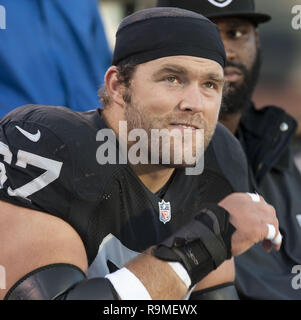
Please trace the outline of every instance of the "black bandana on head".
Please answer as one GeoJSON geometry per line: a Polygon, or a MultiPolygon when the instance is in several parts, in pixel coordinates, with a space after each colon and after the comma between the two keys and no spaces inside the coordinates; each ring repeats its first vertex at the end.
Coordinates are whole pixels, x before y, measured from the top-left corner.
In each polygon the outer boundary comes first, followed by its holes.
{"type": "Polygon", "coordinates": [[[125,18],[120,25],[116,35],[116,44],[112,64],[116,65],[128,63],[140,64],[163,57],[182,55],[211,59],[224,67],[226,59],[224,47],[217,26],[202,15],[186,10],[175,8],[152,8],[139,11],[125,18]]]}

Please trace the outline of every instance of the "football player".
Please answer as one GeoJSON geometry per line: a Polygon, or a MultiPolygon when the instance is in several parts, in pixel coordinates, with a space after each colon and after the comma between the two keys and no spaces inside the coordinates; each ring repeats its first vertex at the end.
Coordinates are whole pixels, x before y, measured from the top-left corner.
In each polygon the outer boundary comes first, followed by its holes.
{"type": "Polygon", "coordinates": [[[205,17],[187,10],[167,8],[154,8],[137,12],[123,20],[118,29],[113,62],[105,77],[105,87],[101,92],[104,109],[79,114],[67,108],[28,105],[14,110],[0,121],[1,184],[0,197],[0,264],[7,269],[7,290],[0,290],[0,297],[8,300],[53,299],[184,299],[193,290],[195,299],[238,299],[233,285],[234,275],[233,257],[242,253],[255,243],[263,241],[263,249],[280,249],[278,222],[274,209],[257,195],[248,194],[247,167],[240,145],[222,125],[217,125],[224,81],[225,52],[217,27],[205,17]],[[152,159],[152,135],[155,130],[162,130],[164,137],[170,140],[170,147],[158,142],[158,162],[132,163],[130,153],[134,153],[133,137],[139,128],[147,137],[138,153],[147,153],[146,160],[152,159]],[[186,170],[198,166],[203,156],[202,145],[206,148],[203,174],[188,174],[186,170]],[[178,159],[171,153],[167,164],[164,160],[165,153],[176,146],[183,151],[178,159]],[[188,146],[182,137],[187,132],[192,138],[188,146]],[[204,131],[203,143],[198,144],[196,139],[204,131]],[[122,121],[126,123],[126,135],[121,125],[122,121]],[[123,151],[130,148],[125,158],[123,151]]]}

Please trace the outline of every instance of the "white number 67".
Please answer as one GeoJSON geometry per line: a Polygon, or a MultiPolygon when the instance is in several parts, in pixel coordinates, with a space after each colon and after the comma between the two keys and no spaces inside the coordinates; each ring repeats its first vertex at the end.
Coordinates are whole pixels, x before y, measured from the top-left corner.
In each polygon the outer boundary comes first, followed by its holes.
{"type": "MultiPolygon", "coordinates": [[[[22,150],[18,150],[16,166],[26,168],[28,164],[42,169],[46,170],[44,173],[33,180],[22,186],[14,190],[8,187],[7,191],[10,196],[16,196],[21,197],[27,199],[31,195],[47,186],[48,185],[59,177],[60,173],[63,163],[43,157],[22,150]]],[[[12,154],[7,145],[1,142],[0,143],[0,154],[4,156],[4,161],[10,165],[12,161],[12,154]]],[[[7,179],[6,172],[4,164],[0,161],[0,189],[2,189],[4,184],[7,179]]]]}

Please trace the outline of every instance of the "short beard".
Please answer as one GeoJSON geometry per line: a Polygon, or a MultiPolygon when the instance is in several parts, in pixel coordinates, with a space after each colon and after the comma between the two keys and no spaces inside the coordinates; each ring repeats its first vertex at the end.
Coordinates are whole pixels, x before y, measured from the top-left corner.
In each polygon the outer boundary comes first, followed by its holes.
{"type": "Polygon", "coordinates": [[[226,66],[238,68],[244,75],[244,81],[242,85],[238,86],[234,84],[226,84],[221,107],[219,118],[219,120],[226,120],[227,116],[243,112],[250,104],[252,95],[253,95],[258,79],[261,67],[261,53],[258,47],[254,63],[250,71],[243,65],[230,62],[227,62],[226,66]]]}
{"type": "MultiPolygon", "coordinates": [[[[152,117],[152,115],[141,111],[141,108],[133,102],[131,95],[131,88],[127,89],[123,98],[126,103],[125,106],[125,117],[127,124],[128,133],[134,129],[144,129],[148,136],[148,145],[151,146],[151,133],[152,129],[167,129],[167,124],[172,122],[176,119],[174,115],[168,116],[162,124],[162,117],[152,117]],[[153,120],[150,122],[149,120],[153,120]]],[[[191,122],[197,122],[204,131],[204,153],[207,148],[211,140],[215,130],[217,122],[216,122],[211,126],[205,121],[202,119],[200,119],[201,115],[193,115],[195,116],[190,116],[191,122]]],[[[171,164],[162,164],[162,153],[164,149],[161,142],[159,149],[161,150],[160,165],[162,166],[171,168],[190,167],[194,166],[195,164],[188,165],[184,163],[178,165],[172,162],[171,160],[171,164]]],[[[151,158],[150,149],[148,155],[150,161],[151,158]]]]}

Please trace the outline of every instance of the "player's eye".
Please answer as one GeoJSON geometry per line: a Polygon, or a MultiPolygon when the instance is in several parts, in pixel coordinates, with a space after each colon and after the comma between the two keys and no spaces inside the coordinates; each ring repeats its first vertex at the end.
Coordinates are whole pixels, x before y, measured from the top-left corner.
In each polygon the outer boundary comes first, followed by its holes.
{"type": "Polygon", "coordinates": [[[245,31],[238,29],[231,29],[233,30],[229,30],[227,33],[228,37],[231,39],[239,39],[243,37],[246,33],[245,31]]]}
{"type": "Polygon", "coordinates": [[[203,85],[207,88],[210,89],[216,89],[216,87],[217,87],[215,83],[210,81],[211,82],[207,82],[203,85]]]}
{"type": "Polygon", "coordinates": [[[170,83],[175,83],[177,81],[177,77],[175,76],[168,76],[167,78],[166,76],[166,81],[170,83]]]}

